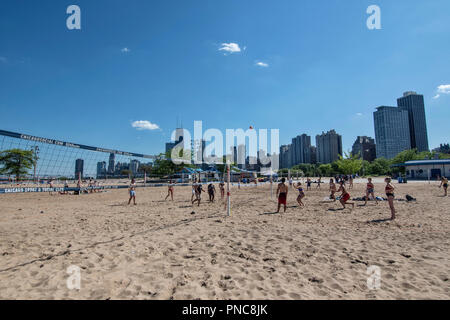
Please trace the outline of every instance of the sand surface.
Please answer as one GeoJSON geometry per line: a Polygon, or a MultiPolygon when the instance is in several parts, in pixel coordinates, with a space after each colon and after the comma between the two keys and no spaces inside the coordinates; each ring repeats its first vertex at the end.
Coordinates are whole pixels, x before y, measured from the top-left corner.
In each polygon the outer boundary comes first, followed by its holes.
{"type": "MultiPolygon", "coordinates": [[[[272,214],[276,209],[275,198],[270,199],[270,185],[232,189],[232,216],[227,218],[222,200],[211,204],[204,200],[200,207],[190,205],[191,187],[175,187],[175,201],[164,201],[166,188],[137,189],[138,206],[127,206],[128,195],[126,189],[86,195],[12,194],[0,195],[0,299],[450,299],[450,197],[444,198],[436,182],[395,184],[397,198],[403,198],[407,193],[417,198],[417,203],[396,202],[398,220],[393,222],[382,220],[390,217],[387,202],[339,211],[339,203],[320,203],[328,194],[328,185],[323,185],[321,190],[308,191],[305,200],[306,208],[298,208],[295,191],[290,189],[287,214],[272,214]],[[81,288],[69,290],[67,286],[67,267],[79,266],[81,274],[81,288]],[[369,291],[367,268],[374,265],[381,270],[381,288],[369,291]]],[[[366,184],[359,182],[350,192],[353,197],[362,196],[366,184]]],[[[384,191],[384,185],[377,182],[376,191],[384,191]]]]}

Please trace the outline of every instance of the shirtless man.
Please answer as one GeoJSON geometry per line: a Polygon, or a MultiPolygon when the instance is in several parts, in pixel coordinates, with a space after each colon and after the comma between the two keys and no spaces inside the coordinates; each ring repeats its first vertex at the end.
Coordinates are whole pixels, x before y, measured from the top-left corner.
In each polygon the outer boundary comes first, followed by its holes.
{"type": "Polygon", "coordinates": [[[279,213],[281,205],[282,203],[284,206],[284,212],[286,212],[286,204],[287,200],[288,188],[285,184],[285,178],[282,178],[281,181],[282,182],[278,184],[277,192],[276,192],[278,199],[278,208],[277,213],[279,213]]]}
{"type": "Polygon", "coordinates": [[[340,182],[340,187],[337,192],[342,192],[340,200],[339,200],[345,210],[346,206],[346,204],[351,204],[353,209],[355,204],[352,202],[348,202],[348,201],[350,198],[350,194],[346,191],[345,187],[344,182],[340,182]]]}

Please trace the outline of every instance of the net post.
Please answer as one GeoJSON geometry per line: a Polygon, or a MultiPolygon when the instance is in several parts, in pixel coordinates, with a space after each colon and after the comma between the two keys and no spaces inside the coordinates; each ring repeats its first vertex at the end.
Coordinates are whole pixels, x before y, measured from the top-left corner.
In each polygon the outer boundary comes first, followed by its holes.
{"type": "Polygon", "coordinates": [[[272,168],[269,170],[271,170],[270,175],[270,182],[271,196],[271,200],[273,197],[273,181],[272,168]]]}
{"type": "Polygon", "coordinates": [[[230,195],[230,164],[231,163],[227,162],[227,216],[231,217],[231,212],[230,195]]]}

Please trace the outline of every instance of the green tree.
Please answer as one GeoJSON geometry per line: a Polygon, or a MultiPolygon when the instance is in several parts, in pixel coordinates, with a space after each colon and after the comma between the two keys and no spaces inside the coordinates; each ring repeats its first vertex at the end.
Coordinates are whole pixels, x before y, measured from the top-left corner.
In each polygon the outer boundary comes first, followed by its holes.
{"type": "Polygon", "coordinates": [[[139,172],[149,174],[151,174],[152,170],[153,169],[151,165],[143,164],[139,166],[139,172]]]}
{"type": "Polygon", "coordinates": [[[384,158],[377,158],[371,163],[366,166],[365,167],[367,176],[368,175],[373,175],[377,176],[390,175],[391,173],[391,162],[388,160],[384,158]]]}
{"type": "Polygon", "coordinates": [[[333,175],[333,168],[331,164],[320,164],[318,168],[320,175],[323,176],[329,177],[333,175]]]}
{"type": "Polygon", "coordinates": [[[358,155],[354,155],[350,153],[345,153],[345,158],[341,155],[338,160],[335,161],[338,167],[340,172],[344,174],[354,174],[359,173],[362,167],[362,160],[358,158],[360,157],[358,155]]]}
{"type": "Polygon", "coordinates": [[[418,156],[417,149],[408,149],[410,150],[405,150],[399,153],[392,159],[391,160],[391,164],[399,164],[404,163],[407,161],[417,160],[418,158],[418,156]]]}
{"type": "Polygon", "coordinates": [[[33,151],[29,150],[15,149],[11,149],[0,152],[0,174],[15,175],[17,180],[19,180],[21,176],[28,174],[29,170],[33,167],[34,159],[33,155],[33,151]]]}

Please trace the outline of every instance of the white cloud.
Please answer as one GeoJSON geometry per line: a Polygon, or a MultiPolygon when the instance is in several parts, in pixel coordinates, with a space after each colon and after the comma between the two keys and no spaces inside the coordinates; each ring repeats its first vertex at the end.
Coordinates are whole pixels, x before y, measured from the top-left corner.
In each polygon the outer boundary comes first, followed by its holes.
{"type": "Polygon", "coordinates": [[[131,124],[133,128],[135,128],[138,130],[155,130],[159,129],[159,126],[156,124],[151,123],[150,121],[145,120],[141,120],[139,121],[135,121],[131,124]]]}
{"type": "Polygon", "coordinates": [[[241,52],[241,49],[237,43],[222,43],[220,49],[219,47],[219,51],[223,51],[227,52],[224,54],[229,54],[241,52]]]}
{"type": "Polygon", "coordinates": [[[131,50],[129,48],[125,47],[126,48],[122,48],[121,51],[123,53],[129,53],[131,50]]]}
{"type": "Polygon", "coordinates": [[[448,85],[442,85],[438,86],[437,91],[438,93],[449,94],[450,94],[450,84],[446,84],[448,85]]]}
{"type": "Polygon", "coordinates": [[[257,66],[262,67],[269,67],[269,64],[264,62],[258,61],[254,64],[257,66]]]}
{"type": "Polygon", "coordinates": [[[450,84],[445,84],[447,85],[439,85],[437,89],[437,93],[432,99],[436,100],[437,99],[441,97],[441,94],[450,94],[450,84]]]}
{"type": "Polygon", "coordinates": [[[357,116],[363,116],[363,113],[356,113],[357,116]]]}

